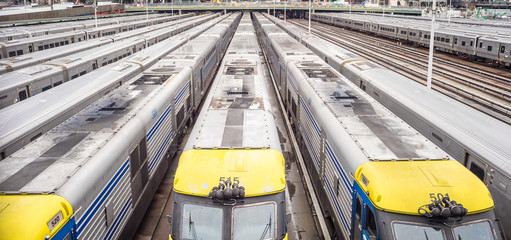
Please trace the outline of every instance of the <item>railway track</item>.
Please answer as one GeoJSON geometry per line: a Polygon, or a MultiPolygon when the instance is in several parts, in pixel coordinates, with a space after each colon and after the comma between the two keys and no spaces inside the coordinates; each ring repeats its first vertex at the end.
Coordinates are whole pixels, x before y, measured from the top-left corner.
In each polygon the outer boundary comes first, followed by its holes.
{"type": "MultiPolygon", "coordinates": [[[[432,84],[434,89],[507,123],[511,123],[511,87],[510,83],[511,75],[508,71],[481,66],[473,63],[468,66],[465,62],[460,63],[451,59],[440,58],[436,55],[434,65],[434,71],[432,84]],[[490,74],[489,70],[497,72],[490,74]]],[[[336,27],[320,23],[313,23],[312,33],[326,40],[351,51],[367,59],[377,63],[425,85],[427,77],[427,66],[428,56],[423,49],[418,49],[406,46],[400,46],[391,40],[384,39],[350,31],[341,31],[336,27]]],[[[303,29],[308,27],[308,21],[295,19],[290,21],[303,29]]]]}

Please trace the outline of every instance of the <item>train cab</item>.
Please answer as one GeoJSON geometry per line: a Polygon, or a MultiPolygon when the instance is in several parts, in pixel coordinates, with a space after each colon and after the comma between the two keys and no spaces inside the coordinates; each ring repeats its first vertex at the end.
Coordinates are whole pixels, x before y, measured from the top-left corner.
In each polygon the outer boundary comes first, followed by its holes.
{"type": "Polygon", "coordinates": [[[66,239],[68,240],[75,239],[74,235],[75,223],[72,206],[66,199],[58,195],[47,194],[45,195],[0,195],[0,239],[6,240],[25,239],[50,239],[57,240],[66,239]]]}
{"type": "Polygon", "coordinates": [[[397,240],[410,239],[443,240],[494,239],[502,239],[498,221],[493,213],[494,203],[487,188],[480,180],[457,161],[447,160],[437,161],[373,161],[362,164],[357,170],[355,176],[352,207],[352,228],[351,239],[393,239],[397,240]]]}
{"type": "Polygon", "coordinates": [[[193,149],[184,152],[181,156],[174,180],[174,200],[170,239],[240,239],[287,239],[285,212],[285,165],[283,156],[279,151],[271,149],[239,150],[222,150],[193,149]]]}

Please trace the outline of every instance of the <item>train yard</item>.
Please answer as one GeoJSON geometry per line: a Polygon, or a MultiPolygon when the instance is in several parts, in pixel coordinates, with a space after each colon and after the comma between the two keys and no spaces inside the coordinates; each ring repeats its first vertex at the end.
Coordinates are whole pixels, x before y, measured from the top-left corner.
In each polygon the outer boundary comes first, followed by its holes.
{"type": "MultiPolygon", "coordinates": [[[[436,53],[434,61],[433,88],[441,92],[507,123],[511,123],[511,91],[510,84],[511,74],[509,70],[486,66],[480,63],[463,60],[445,53],[436,53]]],[[[314,22],[313,33],[338,45],[348,49],[365,58],[380,64],[414,80],[426,85],[428,58],[427,48],[413,47],[392,40],[353,31],[340,31],[337,27],[314,22]]],[[[308,24],[306,20],[290,20],[305,29],[308,24]]]]}
{"type": "MultiPolygon", "coordinates": [[[[1,31],[2,46],[0,91],[0,239],[9,239],[278,239],[406,239],[412,234],[431,239],[502,239],[510,238],[511,216],[511,146],[507,138],[511,135],[511,72],[505,60],[489,58],[458,56],[450,51],[435,52],[433,90],[426,90],[427,50],[410,42],[334,25],[336,15],[315,13],[310,36],[307,32],[307,20],[290,18],[285,22],[268,14],[244,12],[189,14],[176,17],[162,14],[149,17],[127,16],[118,21],[107,18],[97,29],[92,22],[45,25],[45,32],[33,27],[1,31]]],[[[498,50],[508,52],[511,48],[503,44],[498,50]]]]}

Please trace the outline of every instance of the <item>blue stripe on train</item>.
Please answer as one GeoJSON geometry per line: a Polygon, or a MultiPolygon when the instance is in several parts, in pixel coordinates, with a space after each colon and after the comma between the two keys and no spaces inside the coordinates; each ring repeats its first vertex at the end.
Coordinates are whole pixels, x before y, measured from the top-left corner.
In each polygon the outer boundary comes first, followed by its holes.
{"type": "Polygon", "coordinates": [[[155,163],[157,162],[157,159],[159,159],[162,152],[164,152],[165,148],[165,147],[170,139],[172,135],[172,129],[168,134],[163,143],[160,147],[156,155],[151,161],[148,167],[149,169],[149,174],[151,174],[155,163]]]}
{"type": "Polygon", "coordinates": [[[103,190],[100,194],[91,205],[80,219],[77,225],[77,230],[78,236],[82,232],[84,228],[95,214],[111,192],[113,190],[120,180],[125,174],[129,168],[129,158],[128,158],[103,190]]]}
{"type": "Polygon", "coordinates": [[[106,235],[104,239],[111,239],[115,233],[120,223],[121,223],[129,209],[132,204],[132,200],[131,195],[128,200],[126,202],[121,210],[121,212],[117,216],[109,230],[106,235]]]}
{"type": "Polygon", "coordinates": [[[162,115],[152,127],[148,133],[146,134],[147,138],[146,142],[149,142],[152,137],[156,131],[157,129],[166,118],[169,114],[171,111],[171,106],[169,105],[162,115]]]}
{"type": "Polygon", "coordinates": [[[333,201],[336,212],[337,211],[341,217],[342,224],[345,229],[349,232],[350,230],[350,228],[345,216],[343,213],[338,201],[337,200],[336,195],[333,190],[331,185],[328,179],[325,177],[324,181],[325,181],[327,188],[328,192],[330,196],[333,201]]]}
{"type": "Polygon", "coordinates": [[[330,146],[327,141],[326,146],[326,150],[327,154],[331,157],[335,167],[340,174],[341,176],[341,178],[346,186],[349,190],[351,192],[353,191],[352,187],[346,174],[344,170],[340,164],[337,158],[333,152],[330,146]]]}
{"type": "Polygon", "coordinates": [[[321,136],[320,129],[318,125],[314,119],[307,106],[305,102],[300,96],[300,100],[301,104],[305,110],[306,114],[311,121],[312,124],[319,136],[321,136]]]}

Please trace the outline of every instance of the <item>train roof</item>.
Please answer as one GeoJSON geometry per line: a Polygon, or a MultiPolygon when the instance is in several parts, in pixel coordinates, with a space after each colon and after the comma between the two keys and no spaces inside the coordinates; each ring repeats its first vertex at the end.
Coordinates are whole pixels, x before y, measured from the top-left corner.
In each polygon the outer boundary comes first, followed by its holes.
{"type": "MultiPolygon", "coordinates": [[[[110,141],[144,104],[142,100],[157,88],[161,87],[162,81],[158,84],[150,84],[146,85],[133,82],[121,87],[87,107],[36,140],[26,147],[0,162],[0,192],[8,193],[13,192],[40,193],[51,193],[56,192],[78,171],[83,168],[89,161],[106,143],[110,141]]],[[[95,169],[100,172],[103,170],[95,169]]]]}
{"type": "Polygon", "coordinates": [[[438,200],[448,196],[451,201],[455,201],[468,209],[468,214],[473,214],[483,212],[492,209],[494,205],[492,198],[487,187],[472,173],[457,161],[443,160],[445,161],[416,161],[368,162],[361,165],[357,170],[355,174],[355,178],[363,190],[369,197],[376,208],[386,211],[406,214],[419,215],[418,211],[419,207],[432,203],[433,197],[438,200]],[[431,193],[427,196],[423,193],[431,193]]]}
{"type": "Polygon", "coordinates": [[[180,157],[179,164],[174,180],[174,189],[176,192],[206,197],[214,186],[218,186],[220,177],[234,181],[236,177],[239,180],[239,184],[245,188],[245,193],[246,197],[252,197],[280,192],[284,191],[286,187],[285,172],[285,162],[281,153],[273,149],[243,149],[229,150],[211,149],[205,150],[193,149],[184,152],[180,157]]]}
{"type": "Polygon", "coordinates": [[[270,104],[268,100],[267,88],[261,67],[260,50],[253,27],[241,25],[232,40],[207,98],[195,128],[185,149],[197,148],[220,149],[272,148],[280,150],[280,146],[275,136],[276,132],[270,104]]]}
{"type": "MultiPolygon", "coordinates": [[[[439,148],[372,98],[356,87],[348,80],[337,73],[330,66],[319,59],[313,63],[306,62],[295,65],[306,78],[310,87],[320,99],[319,104],[325,104],[330,112],[334,115],[336,120],[355,141],[360,149],[366,155],[367,159],[377,161],[381,160],[412,159],[420,160],[429,159],[446,159],[450,156],[439,148]]],[[[312,112],[319,108],[314,100],[308,100],[312,112]]],[[[326,133],[333,136],[334,129],[326,133]]],[[[324,123],[324,127],[331,123],[324,123]]]]}
{"type": "Polygon", "coordinates": [[[450,97],[436,91],[429,90],[422,85],[403,77],[398,77],[392,72],[379,71],[368,71],[364,74],[375,76],[378,76],[379,81],[371,82],[388,95],[397,96],[411,108],[430,121],[432,125],[437,126],[450,135],[459,139],[460,143],[473,154],[475,153],[482,154],[481,158],[492,163],[492,165],[506,173],[511,173],[511,142],[508,140],[511,135],[511,125],[507,124],[473,108],[467,104],[451,99],[450,97]]]}

